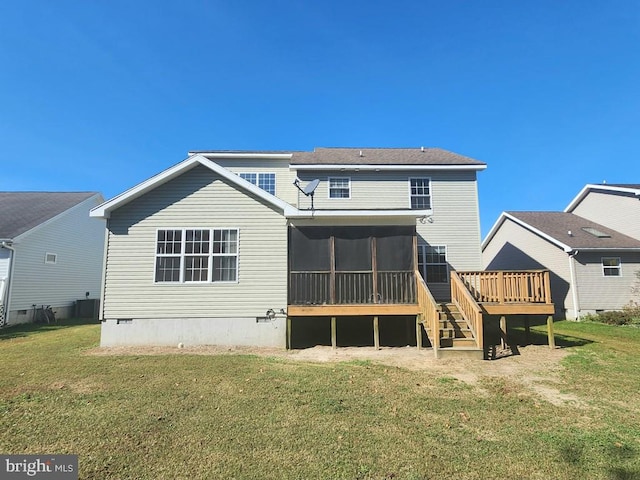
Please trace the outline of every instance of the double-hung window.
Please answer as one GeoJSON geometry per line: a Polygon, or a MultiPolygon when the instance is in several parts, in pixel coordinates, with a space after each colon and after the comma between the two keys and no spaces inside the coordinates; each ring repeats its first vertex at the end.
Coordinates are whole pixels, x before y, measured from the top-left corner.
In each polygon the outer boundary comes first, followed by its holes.
{"type": "Polygon", "coordinates": [[[172,282],[177,283],[212,282],[236,282],[238,277],[238,229],[172,229],[170,230],[158,230],[156,241],[156,251],[155,282],[160,283],[172,282]]]}
{"type": "Polygon", "coordinates": [[[425,177],[409,178],[410,186],[410,208],[413,209],[427,210],[431,209],[431,198],[430,179],[425,177]]]}
{"type": "Polygon", "coordinates": [[[328,177],[328,182],[329,198],[334,199],[350,199],[350,177],[328,177]]]}
{"type": "Polygon", "coordinates": [[[273,195],[275,195],[276,191],[276,177],[275,173],[240,173],[239,176],[244,179],[273,195]]]}
{"type": "Polygon", "coordinates": [[[621,259],[618,257],[602,257],[602,261],[603,275],[606,276],[621,276],[621,259]]]}
{"type": "Polygon", "coordinates": [[[448,283],[449,279],[449,272],[448,268],[446,246],[426,245],[418,245],[418,264],[419,270],[426,282],[431,283],[448,283]]]}

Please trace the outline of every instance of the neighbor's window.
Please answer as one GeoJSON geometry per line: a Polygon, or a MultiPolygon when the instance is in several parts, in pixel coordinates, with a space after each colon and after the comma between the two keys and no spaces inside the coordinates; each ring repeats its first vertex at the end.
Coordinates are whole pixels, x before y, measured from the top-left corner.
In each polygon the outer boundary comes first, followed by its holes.
{"type": "Polygon", "coordinates": [[[328,177],[329,191],[329,198],[337,199],[341,198],[346,199],[350,199],[350,178],[346,177],[328,177]]]}
{"type": "Polygon", "coordinates": [[[239,176],[244,179],[273,195],[275,195],[276,189],[276,177],[275,173],[240,173],[239,176]]]}
{"type": "Polygon", "coordinates": [[[206,282],[237,281],[238,229],[177,229],[175,230],[159,230],[157,234],[155,280],[160,283],[167,282],[206,282]]]}
{"type": "Polygon", "coordinates": [[[410,205],[411,209],[431,209],[430,178],[410,178],[410,205]]]}
{"type": "Polygon", "coordinates": [[[57,262],[57,254],[53,253],[46,253],[45,256],[45,264],[56,264],[57,262]]]}
{"type": "Polygon", "coordinates": [[[621,276],[621,261],[619,257],[603,257],[602,260],[603,276],[621,276]]]}
{"type": "Polygon", "coordinates": [[[426,282],[431,283],[448,283],[449,279],[449,274],[446,251],[446,246],[424,245],[418,245],[418,264],[419,270],[426,282]]]}

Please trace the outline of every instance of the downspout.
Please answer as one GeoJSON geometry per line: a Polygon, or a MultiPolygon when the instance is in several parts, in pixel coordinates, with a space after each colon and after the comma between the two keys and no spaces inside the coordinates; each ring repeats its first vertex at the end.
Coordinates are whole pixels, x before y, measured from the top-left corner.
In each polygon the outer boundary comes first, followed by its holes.
{"type": "Polygon", "coordinates": [[[577,250],[572,250],[568,252],[567,251],[569,259],[570,278],[571,284],[572,298],[574,313],[574,317],[576,321],[580,320],[578,297],[577,288],[577,281],[574,262],[574,257],[580,252],[577,250]]]}
{"type": "Polygon", "coordinates": [[[11,251],[8,271],[7,282],[4,287],[3,296],[5,298],[0,298],[0,303],[4,304],[4,313],[3,318],[0,318],[0,327],[4,327],[7,323],[10,310],[10,304],[13,268],[13,263],[14,265],[16,251],[14,247],[10,245],[8,241],[2,241],[0,244],[0,248],[4,248],[11,251]]]}

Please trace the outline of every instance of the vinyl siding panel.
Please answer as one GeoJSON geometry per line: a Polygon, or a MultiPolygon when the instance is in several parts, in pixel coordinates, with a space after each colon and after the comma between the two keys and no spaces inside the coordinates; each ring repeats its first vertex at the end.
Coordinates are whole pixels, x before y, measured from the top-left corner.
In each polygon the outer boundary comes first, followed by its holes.
{"type": "Polygon", "coordinates": [[[576,257],[576,276],[578,285],[579,305],[581,311],[610,310],[618,310],[631,301],[634,297],[631,290],[637,278],[635,272],[640,271],[640,253],[606,253],[594,252],[584,253],[580,252],[576,257]],[[621,271],[622,275],[618,277],[612,276],[603,276],[602,261],[602,256],[611,257],[621,257],[621,271]]]}
{"type": "Polygon", "coordinates": [[[483,267],[487,270],[510,270],[547,269],[551,272],[550,276],[552,299],[555,304],[557,317],[564,317],[566,311],[571,311],[573,305],[570,287],[571,279],[568,255],[560,248],[508,219],[506,219],[485,248],[482,254],[483,267]]]}
{"type": "Polygon", "coordinates": [[[30,310],[33,304],[60,307],[72,305],[75,300],[84,299],[87,291],[91,298],[99,298],[104,241],[104,220],[89,218],[89,210],[100,203],[98,197],[93,197],[67,211],[48,223],[33,229],[17,238],[14,245],[16,250],[11,292],[10,310],[30,310]],[[56,264],[45,264],[45,253],[57,254],[56,264]]]}
{"type": "Polygon", "coordinates": [[[286,221],[281,214],[252,196],[231,186],[204,166],[198,166],[113,212],[108,224],[108,252],[106,262],[104,318],[154,318],[263,316],[269,307],[277,310],[286,307],[287,241],[286,221]],[[200,284],[154,283],[156,232],[158,228],[180,228],[185,227],[218,228],[239,228],[239,270],[237,283],[208,283],[200,284]]]}
{"type": "Polygon", "coordinates": [[[640,240],[640,199],[632,195],[614,192],[603,193],[596,191],[590,191],[584,198],[575,208],[572,213],[603,225],[640,240]]]}
{"type": "Polygon", "coordinates": [[[11,253],[8,249],[0,248],[0,280],[8,277],[11,253]]]}
{"type": "Polygon", "coordinates": [[[244,173],[276,173],[276,196],[281,199],[293,205],[296,205],[298,190],[293,184],[295,178],[295,172],[289,169],[289,160],[269,159],[215,159],[214,161],[218,164],[237,174],[244,173]]]}

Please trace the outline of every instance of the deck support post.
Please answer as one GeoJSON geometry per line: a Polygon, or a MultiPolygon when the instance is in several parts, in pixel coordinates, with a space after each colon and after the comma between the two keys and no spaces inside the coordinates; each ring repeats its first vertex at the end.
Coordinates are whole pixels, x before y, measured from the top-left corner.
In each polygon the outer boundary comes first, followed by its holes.
{"type": "Polygon", "coordinates": [[[500,319],[500,328],[501,344],[501,348],[505,350],[508,345],[507,338],[507,327],[506,316],[502,315],[500,319]]]}
{"type": "Polygon", "coordinates": [[[554,350],[556,346],[555,343],[553,324],[553,315],[552,317],[551,315],[547,317],[547,328],[549,347],[554,350]]]}
{"type": "Polygon", "coordinates": [[[380,348],[379,333],[379,317],[374,315],[373,320],[373,326],[374,348],[377,350],[381,349],[380,348]]]}
{"type": "Polygon", "coordinates": [[[422,333],[420,319],[420,315],[416,316],[416,340],[417,350],[421,350],[422,348],[422,333]]]}
{"type": "Polygon", "coordinates": [[[331,317],[331,336],[332,348],[334,351],[337,347],[337,337],[336,330],[337,332],[336,325],[336,317],[331,317]]]}
{"type": "Polygon", "coordinates": [[[291,343],[291,337],[292,321],[291,317],[287,316],[286,321],[286,347],[289,351],[292,348],[291,343]]]}

